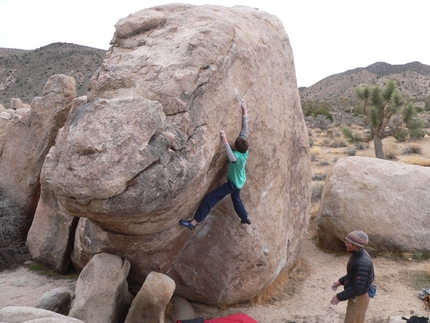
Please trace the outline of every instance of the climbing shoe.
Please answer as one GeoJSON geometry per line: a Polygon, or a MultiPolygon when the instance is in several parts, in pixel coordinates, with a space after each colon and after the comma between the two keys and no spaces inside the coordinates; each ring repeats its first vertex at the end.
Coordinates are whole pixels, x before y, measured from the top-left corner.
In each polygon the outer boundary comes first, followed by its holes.
{"type": "Polygon", "coordinates": [[[251,223],[250,219],[248,218],[245,220],[241,220],[242,225],[243,224],[247,224],[250,225],[251,223]]]}
{"type": "Polygon", "coordinates": [[[186,227],[192,231],[193,231],[195,227],[191,222],[191,221],[181,219],[179,222],[179,224],[186,227]]]}

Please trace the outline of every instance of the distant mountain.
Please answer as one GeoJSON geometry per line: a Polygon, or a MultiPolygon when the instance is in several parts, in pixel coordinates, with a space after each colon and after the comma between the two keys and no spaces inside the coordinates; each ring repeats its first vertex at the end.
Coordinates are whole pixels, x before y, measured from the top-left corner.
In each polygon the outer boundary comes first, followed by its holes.
{"type": "Polygon", "coordinates": [[[41,96],[43,88],[49,77],[55,74],[63,74],[74,77],[76,84],[77,96],[85,95],[90,79],[94,73],[99,67],[103,61],[106,50],[99,49],[67,43],[55,43],[33,50],[22,50],[16,49],[0,48],[0,103],[6,107],[10,106],[10,98],[19,98],[25,103],[31,103],[32,99],[37,96],[41,96]]]}
{"type": "Polygon", "coordinates": [[[430,97],[430,66],[422,64],[419,62],[413,62],[402,65],[392,65],[382,62],[378,62],[363,68],[357,68],[341,73],[329,76],[309,87],[301,87],[299,90],[303,103],[310,100],[331,101],[342,98],[355,99],[354,89],[358,86],[371,85],[379,84],[382,88],[388,79],[393,79],[398,82],[398,87],[402,94],[412,99],[422,99],[430,97]]]}
{"type": "MultiPolygon", "coordinates": [[[[42,95],[42,89],[49,77],[55,74],[63,74],[75,77],[78,97],[86,94],[90,79],[101,64],[104,58],[106,50],[66,43],[55,43],[33,50],[27,50],[0,48],[0,103],[6,107],[10,106],[10,98],[19,98],[25,103],[31,103],[32,98],[42,95]]],[[[417,62],[413,62],[403,65],[392,65],[382,62],[378,62],[364,68],[357,68],[329,76],[309,87],[298,88],[303,102],[310,100],[333,101],[340,99],[355,99],[354,89],[358,86],[379,84],[383,86],[388,79],[394,79],[398,82],[400,91],[406,96],[413,99],[430,98],[430,66],[417,62]]]]}

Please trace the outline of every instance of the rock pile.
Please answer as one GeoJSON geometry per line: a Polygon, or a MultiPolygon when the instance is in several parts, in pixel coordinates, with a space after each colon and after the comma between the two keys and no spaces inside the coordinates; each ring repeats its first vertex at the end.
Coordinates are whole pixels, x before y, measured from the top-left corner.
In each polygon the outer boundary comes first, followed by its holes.
{"type": "Polygon", "coordinates": [[[186,300],[176,297],[175,302],[171,300],[176,287],[173,280],[164,274],[152,272],[148,275],[142,287],[135,297],[128,291],[127,276],[131,265],[127,260],[111,254],[103,253],[94,256],[81,273],[77,281],[75,292],[65,289],[56,289],[45,293],[36,308],[28,307],[9,306],[0,309],[0,321],[13,323],[38,322],[76,322],[95,323],[99,322],[112,323],[123,322],[127,323],[148,322],[174,322],[185,319],[191,319],[195,317],[195,313],[186,300]],[[166,315],[166,308],[170,301],[172,305],[168,315],[166,315]]]}
{"type": "Polygon", "coordinates": [[[11,120],[15,118],[19,119],[31,109],[31,106],[22,102],[19,98],[12,98],[11,101],[11,108],[7,109],[1,104],[0,105],[0,133],[2,132],[1,131],[11,120]]]}

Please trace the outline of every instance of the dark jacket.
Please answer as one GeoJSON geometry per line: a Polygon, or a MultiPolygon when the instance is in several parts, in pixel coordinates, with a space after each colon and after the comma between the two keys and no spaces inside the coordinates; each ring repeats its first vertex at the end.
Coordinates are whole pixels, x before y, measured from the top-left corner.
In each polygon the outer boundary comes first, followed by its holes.
{"type": "Polygon", "coordinates": [[[339,300],[342,301],[367,293],[374,279],[374,272],[373,263],[368,253],[364,249],[360,249],[359,251],[353,252],[348,262],[347,267],[347,274],[343,277],[338,280],[344,287],[344,291],[339,293],[336,295],[339,300]]]}

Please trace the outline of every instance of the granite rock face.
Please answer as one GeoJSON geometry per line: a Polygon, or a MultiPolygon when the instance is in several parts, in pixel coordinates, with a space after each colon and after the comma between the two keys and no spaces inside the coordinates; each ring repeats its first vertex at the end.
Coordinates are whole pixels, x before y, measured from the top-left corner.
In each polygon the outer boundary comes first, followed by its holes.
{"type": "Polygon", "coordinates": [[[275,16],[247,7],[198,6],[174,4],[139,11],[119,21],[106,58],[91,80],[87,97],[89,102],[71,113],[44,165],[44,193],[53,196],[62,214],[78,218],[72,255],[73,265],[82,269],[95,253],[108,252],[128,259],[131,264],[129,281],[142,284],[149,273],[154,271],[169,275],[176,283],[176,294],[188,299],[213,304],[228,304],[249,300],[277,277],[281,270],[291,268],[298,259],[303,234],[307,228],[310,207],[311,181],[309,144],[296,81],[293,56],[288,37],[281,23],[275,16]],[[250,155],[247,166],[247,182],[240,193],[252,221],[252,225],[241,225],[229,198],[220,202],[201,225],[192,232],[178,225],[179,219],[192,217],[202,198],[210,190],[225,182],[228,161],[218,133],[223,128],[232,145],[241,128],[241,112],[239,100],[243,96],[248,104],[250,155]]]}

